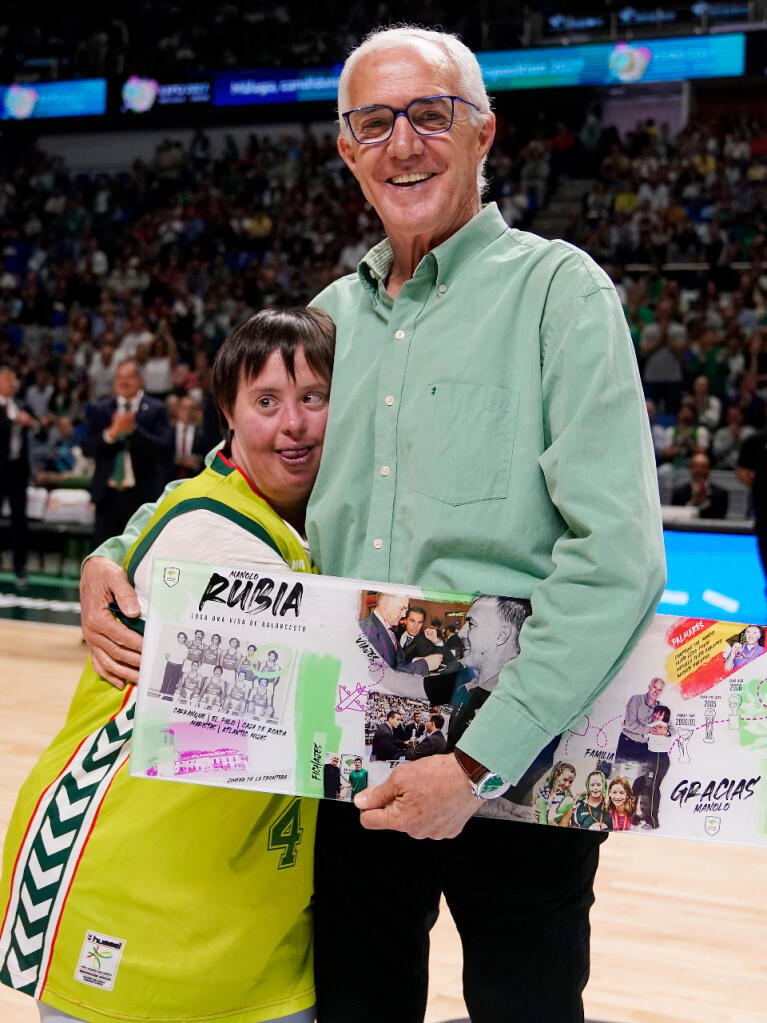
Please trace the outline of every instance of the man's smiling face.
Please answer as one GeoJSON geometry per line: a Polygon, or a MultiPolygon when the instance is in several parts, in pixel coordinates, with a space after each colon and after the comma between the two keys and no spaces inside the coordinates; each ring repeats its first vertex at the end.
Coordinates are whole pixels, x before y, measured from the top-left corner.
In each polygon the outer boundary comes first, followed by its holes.
{"type": "MultiPolygon", "coordinates": [[[[339,139],[339,151],[381,219],[392,242],[418,236],[429,238],[431,248],[445,240],[478,213],[477,168],[492,143],[495,121],[491,114],[479,115],[481,123],[472,122],[469,106],[457,102],[452,129],[429,137],[417,134],[405,116],[396,118],[391,139],[363,146],[344,134],[339,139]]],[[[360,58],[351,72],[348,91],[348,109],[380,103],[400,110],[419,97],[462,94],[457,75],[438,46],[424,43],[376,50],[360,58]]]]}

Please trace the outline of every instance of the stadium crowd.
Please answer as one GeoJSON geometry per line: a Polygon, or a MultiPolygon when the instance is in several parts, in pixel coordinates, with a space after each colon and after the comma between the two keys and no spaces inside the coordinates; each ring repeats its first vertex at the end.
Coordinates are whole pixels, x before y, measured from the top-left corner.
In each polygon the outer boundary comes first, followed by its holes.
{"type": "MultiPolygon", "coordinates": [[[[73,9],[47,12],[44,21],[23,7],[9,8],[0,18],[0,81],[11,81],[19,72],[32,66],[38,72],[49,63],[66,77],[131,74],[152,75],[164,80],[196,71],[208,71],[226,67],[247,68],[280,66],[293,68],[342,62],[363,36],[382,24],[412,21],[412,8],[403,3],[371,4],[330,1],[315,9],[304,4],[299,12],[288,2],[245,9],[235,4],[157,4],[144,0],[118,9],[88,0],[82,0],[73,9]],[[290,30],[296,18],[300,18],[301,33],[290,30]]],[[[520,45],[525,11],[491,0],[481,5],[468,5],[452,0],[425,0],[417,12],[421,24],[447,25],[474,49],[492,49],[500,39],[505,47],[520,45]]]]}
{"type": "MultiPolygon", "coordinates": [[[[380,224],[341,162],[330,133],[319,139],[306,127],[279,139],[251,137],[242,148],[230,135],[218,153],[202,130],[187,149],[170,139],[159,146],[152,164],[137,162],[130,173],[72,176],[56,157],[34,150],[6,165],[0,175],[0,363],[11,364],[20,379],[20,396],[40,424],[31,442],[33,476],[43,483],[56,482],[56,473],[87,471],[73,450],[84,429],[87,404],[110,394],[118,364],[130,356],[141,364],[144,392],[167,401],[172,422],[183,421],[205,427],[199,445],[216,440],[215,416],[208,400],[210,368],[216,351],[231,329],[261,307],[302,304],[340,274],[353,271],[361,257],[380,237],[380,224]]],[[[511,226],[529,228],[563,177],[588,177],[593,182],[564,234],[606,267],[621,295],[645,388],[660,472],[673,473],[673,486],[686,481],[692,457],[704,454],[715,469],[734,469],[742,439],[764,426],[767,391],[767,274],[764,270],[767,181],[767,128],[764,123],[694,124],[676,135],[648,120],[624,138],[602,127],[597,110],[589,110],[577,130],[541,118],[523,130],[504,117],[488,166],[489,192],[511,226]]],[[[182,469],[169,458],[169,478],[182,469]]]]}

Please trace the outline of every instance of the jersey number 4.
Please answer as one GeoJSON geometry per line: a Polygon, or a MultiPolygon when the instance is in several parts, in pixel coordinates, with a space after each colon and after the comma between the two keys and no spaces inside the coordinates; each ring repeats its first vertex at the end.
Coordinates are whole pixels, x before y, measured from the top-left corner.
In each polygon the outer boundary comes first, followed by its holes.
{"type": "Polygon", "coordinates": [[[268,846],[269,850],[281,850],[281,855],[277,869],[281,869],[294,866],[297,858],[297,851],[303,835],[300,819],[300,799],[295,798],[272,825],[269,831],[268,846]]]}

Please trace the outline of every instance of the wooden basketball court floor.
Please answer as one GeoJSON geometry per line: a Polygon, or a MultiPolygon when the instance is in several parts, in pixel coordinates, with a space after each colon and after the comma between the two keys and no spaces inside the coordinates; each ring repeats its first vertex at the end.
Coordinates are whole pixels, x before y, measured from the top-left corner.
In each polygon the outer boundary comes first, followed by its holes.
{"type": "MultiPolygon", "coordinates": [[[[597,900],[592,915],[592,974],[585,998],[587,1019],[621,1023],[767,1023],[767,850],[681,841],[634,835],[614,836],[604,845],[596,889],[597,900]]],[[[71,693],[86,655],[77,627],[1,621],[0,630],[0,838],[3,834],[19,787],[35,759],[63,721],[71,693]]],[[[430,988],[427,1021],[434,1023],[467,1016],[461,993],[459,942],[447,909],[443,907],[432,941],[430,988]]],[[[36,1023],[38,1015],[33,1001],[0,985],[0,1023],[36,1023]]],[[[548,972],[557,969],[556,962],[541,962],[540,984],[545,984],[548,972]]]]}

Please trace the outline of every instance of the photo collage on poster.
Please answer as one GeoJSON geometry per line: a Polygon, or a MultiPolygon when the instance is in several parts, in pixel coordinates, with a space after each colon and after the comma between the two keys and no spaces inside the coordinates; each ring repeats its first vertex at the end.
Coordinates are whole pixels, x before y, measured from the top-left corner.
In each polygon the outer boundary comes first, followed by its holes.
{"type": "MultiPolygon", "coordinates": [[[[760,708],[767,712],[767,678],[745,683],[735,677],[765,653],[764,631],[760,626],[682,620],[663,634],[663,648],[677,649],[672,685],[659,675],[650,677],[616,705],[619,689],[615,685],[581,723],[550,741],[520,779],[498,798],[485,802],[482,815],[597,831],[659,830],[662,815],[683,808],[702,813],[702,825],[709,835],[718,832],[725,812],[753,796],[762,776],[758,771],[715,770],[713,744],[722,725],[743,744],[746,728],[756,730],[767,748],[767,713],[743,718],[740,711],[746,690],[752,689],[760,708]],[[711,779],[687,778],[691,741],[706,748],[711,779]],[[722,684],[728,684],[726,714],[722,717],[722,684]],[[674,758],[673,788],[665,784],[674,758]]],[[[450,753],[497,683],[501,669],[520,653],[520,632],[531,609],[527,600],[480,595],[462,615],[455,606],[450,618],[461,627],[446,632],[442,620],[446,608],[426,601],[401,607],[396,596],[367,593],[361,628],[390,670],[367,699],[365,764],[374,784],[396,765],[427,755],[450,753]],[[424,663],[430,655],[442,653],[441,663],[424,663]],[[417,681],[412,677],[419,658],[424,659],[417,681]],[[414,698],[420,684],[425,697],[414,698]]]]}
{"type": "Polygon", "coordinates": [[[175,710],[190,710],[240,719],[244,722],[279,724],[285,705],[287,685],[285,681],[293,655],[292,651],[282,644],[268,642],[259,647],[236,636],[198,629],[178,631],[166,626],[159,641],[147,696],[171,702],[175,710]]]}
{"type": "MultiPolygon", "coordinates": [[[[142,661],[130,771],[134,775],[350,801],[361,791],[389,779],[394,768],[450,753],[493,692],[505,667],[523,652],[530,603],[525,599],[431,591],[318,576],[189,564],[155,562],[142,661]]],[[[499,797],[482,802],[482,815],[561,827],[767,844],[767,663],[764,628],[756,624],[656,615],[634,651],[590,706],[549,741],[526,770],[499,797]]]]}
{"type": "Polygon", "coordinates": [[[450,753],[495,686],[502,668],[519,654],[519,632],[530,611],[529,601],[480,595],[468,605],[457,601],[406,600],[401,594],[364,591],[359,628],[388,669],[379,686],[368,694],[365,711],[365,759],[373,784],[380,782],[397,762],[413,762],[424,757],[450,753]]]}

